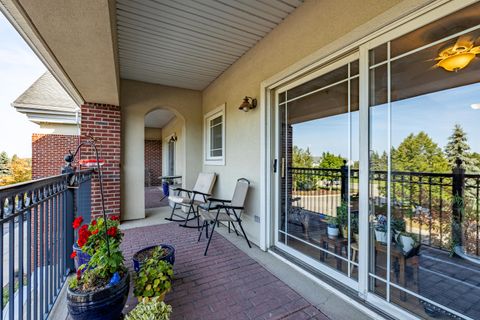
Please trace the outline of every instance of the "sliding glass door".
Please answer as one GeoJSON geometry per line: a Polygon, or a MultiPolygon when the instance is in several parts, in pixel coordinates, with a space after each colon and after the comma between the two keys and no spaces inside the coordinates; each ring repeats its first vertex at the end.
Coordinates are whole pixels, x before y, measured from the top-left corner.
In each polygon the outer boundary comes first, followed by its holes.
{"type": "Polygon", "coordinates": [[[480,249],[479,245],[480,137],[480,62],[477,56],[480,52],[480,4],[476,4],[408,33],[384,42],[374,43],[369,51],[369,109],[370,153],[369,174],[370,178],[369,197],[370,231],[369,258],[369,290],[387,301],[411,311],[424,318],[438,317],[449,318],[459,317],[480,319],[480,249]]]}
{"type": "Polygon", "coordinates": [[[350,280],[351,285],[358,277],[358,200],[359,196],[358,181],[359,170],[358,166],[359,148],[358,141],[359,119],[358,113],[359,107],[358,85],[359,70],[358,55],[354,54],[300,81],[278,91],[277,123],[278,167],[277,180],[279,213],[277,221],[277,244],[292,253],[298,254],[313,265],[325,268],[350,280]]]}
{"type": "Polygon", "coordinates": [[[358,53],[344,55],[276,88],[274,113],[275,151],[275,215],[274,224],[275,246],[349,287],[356,289],[362,298],[393,315],[416,316],[426,319],[480,319],[480,2],[466,7],[457,2],[458,11],[452,13],[451,7],[440,7],[361,44],[358,53]]]}

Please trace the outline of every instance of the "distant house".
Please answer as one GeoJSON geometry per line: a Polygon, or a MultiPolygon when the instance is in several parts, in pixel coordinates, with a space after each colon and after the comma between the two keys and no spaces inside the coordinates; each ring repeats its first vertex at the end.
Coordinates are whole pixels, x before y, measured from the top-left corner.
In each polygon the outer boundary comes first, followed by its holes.
{"type": "Polygon", "coordinates": [[[68,150],[76,147],[79,137],[80,109],[74,101],[67,93],[50,72],[47,71],[40,77],[11,104],[17,111],[27,115],[28,120],[39,125],[38,129],[32,136],[32,179],[36,179],[59,174],[64,163],[63,159],[68,150]]]}

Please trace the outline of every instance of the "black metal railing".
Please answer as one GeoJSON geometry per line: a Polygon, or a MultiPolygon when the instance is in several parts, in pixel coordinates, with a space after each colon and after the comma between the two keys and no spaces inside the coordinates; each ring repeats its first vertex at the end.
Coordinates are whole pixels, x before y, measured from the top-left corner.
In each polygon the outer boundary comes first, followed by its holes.
{"type": "Polygon", "coordinates": [[[2,257],[0,264],[0,301],[2,305],[2,319],[43,319],[47,317],[65,281],[69,271],[73,269],[72,262],[69,256],[74,241],[73,237],[72,222],[77,207],[75,200],[77,193],[85,187],[89,188],[92,170],[78,172],[72,180],[72,175],[66,174],[0,188],[0,250],[2,257]],[[75,181],[75,187],[71,187],[72,181],[75,181]]]}
{"type": "MultiPolygon", "coordinates": [[[[421,243],[445,250],[450,250],[457,245],[462,245],[468,254],[480,255],[480,174],[466,174],[458,163],[451,173],[402,172],[396,171],[390,172],[390,193],[391,217],[399,219],[403,219],[406,223],[407,231],[415,233],[421,243]],[[461,226],[455,231],[455,225],[461,226]]],[[[358,169],[349,169],[346,165],[338,169],[308,168],[290,168],[291,190],[291,198],[296,200],[295,205],[309,211],[321,213],[328,215],[335,215],[337,207],[350,196],[350,204],[353,211],[358,210],[358,183],[359,173],[358,169]]],[[[369,195],[371,215],[387,214],[387,203],[388,171],[370,171],[369,195]]]]}

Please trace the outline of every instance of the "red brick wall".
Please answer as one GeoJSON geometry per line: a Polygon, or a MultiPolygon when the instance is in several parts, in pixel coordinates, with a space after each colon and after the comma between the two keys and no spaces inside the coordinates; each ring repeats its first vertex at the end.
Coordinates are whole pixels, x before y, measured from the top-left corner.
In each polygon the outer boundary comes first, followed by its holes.
{"type": "Polygon", "coordinates": [[[70,150],[74,151],[80,138],[76,135],[39,134],[32,134],[32,178],[33,180],[45,177],[61,174],[61,169],[65,164],[64,157],[68,152],[70,150]]]}
{"type": "MultiPolygon", "coordinates": [[[[96,142],[101,158],[105,160],[105,164],[102,168],[106,211],[108,215],[120,215],[120,169],[121,147],[121,114],[119,106],[90,103],[85,103],[81,108],[81,132],[82,140],[86,140],[86,136],[92,136],[98,141],[96,142]]],[[[100,191],[97,175],[92,181],[92,216],[97,216],[102,213],[100,191]]],[[[82,149],[81,158],[86,159],[93,159],[95,154],[92,148],[87,146],[82,149]]]]}
{"type": "Polygon", "coordinates": [[[161,185],[161,181],[159,178],[162,174],[162,145],[161,140],[145,140],[145,175],[145,182],[146,186],[157,186],[161,185]]]}

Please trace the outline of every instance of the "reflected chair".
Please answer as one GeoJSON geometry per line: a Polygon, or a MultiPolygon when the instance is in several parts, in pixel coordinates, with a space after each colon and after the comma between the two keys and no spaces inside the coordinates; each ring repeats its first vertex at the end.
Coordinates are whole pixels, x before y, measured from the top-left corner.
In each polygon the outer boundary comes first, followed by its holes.
{"type": "Polygon", "coordinates": [[[177,195],[170,195],[168,198],[173,204],[172,212],[170,217],[165,219],[170,221],[183,222],[180,226],[190,228],[195,228],[200,229],[200,224],[198,212],[196,209],[199,205],[206,204],[208,199],[211,195],[212,190],[216,180],[216,173],[200,173],[192,190],[178,188],[172,189],[177,195]],[[196,226],[187,225],[188,222],[195,219],[198,221],[196,226]],[[186,213],[179,214],[174,211],[183,208],[187,209],[186,213]],[[178,219],[174,218],[175,215],[178,219]]]}
{"type": "Polygon", "coordinates": [[[235,225],[237,223],[249,247],[252,248],[242,225],[241,215],[244,210],[244,204],[250,184],[249,180],[240,177],[237,181],[232,200],[227,200],[211,198],[209,199],[207,204],[198,206],[198,212],[203,221],[203,224],[199,234],[198,241],[200,241],[204,228],[208,242],[204,254],[206,256],[216,225],[219,225],[219,222],[227,222],[229,230],[230,232],[230,226],[232,226],[237,236],[239,235],[235,225]],[[213,225],[209,236],[208,228],[210,223],[213,225]]]}

